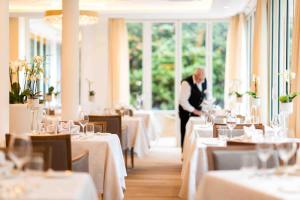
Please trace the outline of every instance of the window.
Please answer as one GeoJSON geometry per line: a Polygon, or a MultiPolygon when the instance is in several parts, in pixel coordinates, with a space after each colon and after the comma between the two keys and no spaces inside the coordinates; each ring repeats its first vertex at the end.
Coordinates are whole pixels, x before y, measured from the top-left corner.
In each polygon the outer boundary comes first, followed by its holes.
{"type": "Polygon", "coordinates": [[[216,100],[216,104],[221,105],[219,106],[224,106],[224,83],[225,73],[226,51],[226,47],[228,27],[228,23],[220,22],[218,23],[214,23],[213,26],[213,54],[212,63],[213,71],[212,75],[213,79],[213,95],[216,100]]]}
{"type": "MultiPolygon", "coordinates": [[[[43,78],[40,81],[39,88],[43,95],[45,94],[50,86],[52,86],[55,88],[54,92],[56,93],[61,91],[60,85],[60,81],[61,63],[61,50],[60,31],[55,29],[48,25],[41,19],[29,19],[30,35],[30,51],[29,56],[30,54],[30,59],[37,55],[44,57],[44,62],[43,66],[44,70],[43,78]],[[46,31],[43,30],[45,27],[46,31]],[[46,32],[50,31],[51,33],[46,32]]],[[[54,102],[56,105],[60,105],[60,96],[58,95],[54,102]]]]}
{"type": "Polygon", "coordinates": [[[272,89],[271,92],[271,100],[270,98],[271,111],[270,115],[271,117],[279,112],[279,96],[285,93],[286,87],[282,81],[278,74],[282,72],[291,68],[292,36],[293,27],[294,7],[294,0],[288,0],[284,1],[276,0],[271,0],[270,9],[270,43],[270,52],[271,58],[270,62],[271,70],[270,68],[271,84],[272,89]]]}
{"type": "Polygon", "coordinates": [[[182,77],[185,78],[188,76],[190,76],[197,67],[205,67],[206,65],[206,24],[204,23],[183,23],[182,26],[182,77]]]}
{"type": "Polygon", "coordinates": [[[130,71],[130,102],[133,106],[138,104],[139,97],[140,99],[142,95],[143,72],[142,67],[143,47],[143,28],[142,23],[127,23],[128,35],[129,45],[130,53],[129,51],[130,71]]]}
{"type": "Polygon", "coordinates": [[[144,109],[167,110],[175,110],[178,103],[178,99],[179,86],[182,79],[192,74],[195,68],[200,67],[205,67],[207,72],[207,78],[211,86],[209,91],[214,97],[219,105],[223,107],[225,62],[226,54],[226,44],[228,28],[228,22],[223,22],[171,21],[142,21],[137,22],[127,22],[129,40],[130,66],[130,101],[132,105],[137,106],[138,97],[143,96],[144,109]]]}
{"type": "Polygon", "coordinates": [[[174,93],[175,83],[175,47],[175,28],[173,23],[156,23],[152,25],[152,108],[160,110],[175,110],[174,102],[175,92],[174,93]]]}

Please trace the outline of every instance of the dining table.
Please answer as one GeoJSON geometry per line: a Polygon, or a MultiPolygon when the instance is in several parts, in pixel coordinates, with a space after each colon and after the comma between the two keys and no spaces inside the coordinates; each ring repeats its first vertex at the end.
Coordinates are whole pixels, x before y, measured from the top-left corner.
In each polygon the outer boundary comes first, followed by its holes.
{"type": "Polygon", "coordinates": [[[33,174],[27,173],[20,175],[7,175],[4,177],[0,177],[0,199],[10,199],[43,200],[99,200],[96,190],[95,186],[92,179],[90,175],[86,173],[68,172],[46,172],[44,173],[33,174]]]}
{"type": "Polygon", "coordinates": [[[206,154],[206,147],[221,147],[226,146],[226,141],[215,138],[202,138],[200,137],[195,139],[188,153],[184,158],[182,166],[181,177],[181,185],[179,193],[179,196],[184,199],[193,200],[195,199],[197,188],[203,177],[208,170],[208,162],[206,154]]]}
{"type": "Polygon", "coordinates": [[[145,124],[143,120],[144,119],[140,117],[130,116],[123,116],[122,119],[122,126],[125,126],[127,129],[127,146],[128,150],[133,148],[138,157],[142,157],[148,154],[150,150],[150,140],[146,130],[145,124]]]}
{"type": "Polygon", "coordinates": [[[125,182],[125,178],[127,174],[120,142],[119,138],[116,134],[104,133],[94,133],[96,134],[86,136],[81,134],[79,135],[72,135],[71,140],[72,149],[78,152],[82,150],[89,150],[89,173],[92,177],[94,181],[98,194],[103,194],[104,200],[119,200],[124,199],[124,190],[126,189],[125,182]]]}
{"type": "Polygon", "coordinates": [[[299,167],[293,175],[289,176],[284,176],[281,174],[276,173],[276,170],[271,170],[267,176],[255,171],[249,170],[240,170],[218,171],[213,171],[206,173],[201,184],[198,187],[195,200],[239,200],[243,199],[252,200],[277,200],[281,199],[290,200],[300,200],[300,178],[299,167]]]}
{"type": "Polygon", "coordinates": [[[159,138],[161,130],[161,127],[158,122],[153,112],[154,111],[146,110],[135,110],[133,116],[135,117],[139,117],[143,120],[146,132],[150,141],[157,141],[158,137],[159,138]]]}

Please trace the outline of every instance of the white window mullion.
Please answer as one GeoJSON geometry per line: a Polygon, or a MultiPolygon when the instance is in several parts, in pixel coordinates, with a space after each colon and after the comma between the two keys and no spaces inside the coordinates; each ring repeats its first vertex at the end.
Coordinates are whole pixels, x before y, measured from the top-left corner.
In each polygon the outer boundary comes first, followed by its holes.
{"type": "Polygon", "coordinates": [[[144,109],[151,109],[152,107],[152,23],[146,20],[143,24],[143,95],[144,105],[144,109]]]}

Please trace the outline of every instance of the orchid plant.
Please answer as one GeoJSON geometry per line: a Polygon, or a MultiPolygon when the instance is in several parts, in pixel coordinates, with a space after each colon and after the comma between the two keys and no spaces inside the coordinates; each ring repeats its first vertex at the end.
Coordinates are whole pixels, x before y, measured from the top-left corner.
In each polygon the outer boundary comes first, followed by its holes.
{"type": "Polygon", "coordinates": [[[245,93],[247,94],[252,97],[252,98],[257,99],[259,98],[258,93],[258,87],[260,80],[259,76],[258,76],[254,74],[253,73],[252,78],[253,90],[252,90],[245,93]]]}
{"type": "Polygon", "coordinates": [[[237,97],[235,98],[239,98],[243,97],[244,94],[241,92],[240,92],[239,88],[241,84],[241,81],[237,79],[233,79],[235,80],[232,80],[231,85],[229,89],[230,93],[229,91],[229,96],[231,96],[235,95],[237,97]]]}
{"type": "Polygon", "coordinates": [[[299,96],[300,94],[299,92],[292,92],[292,79],[293,81],[296,77],[296,73],[286,70],[285,71],[279,74],[279,76],[282,76],[283,82],[286,88],[285,89],[285,95],[281,95],[279,98],[279,101],[282,103],[291,103],[295,97],[299,96]]]}
{"type": "Polygon", "coordinates": [[[10,88],[10,103],[12,104],[21,103],[25,103],[25,102],[28,98],[32,98],[37,99],[40,95],[40,93],[38,85],[44,71],[42,66],[43,62],[43,58],[39,56],[34,56],[32,62],[30,63],[25,60],[12,61],[9,65],[10,88]],[[23,87],[21,87],[21,80],[22,82],[23,87]]]}

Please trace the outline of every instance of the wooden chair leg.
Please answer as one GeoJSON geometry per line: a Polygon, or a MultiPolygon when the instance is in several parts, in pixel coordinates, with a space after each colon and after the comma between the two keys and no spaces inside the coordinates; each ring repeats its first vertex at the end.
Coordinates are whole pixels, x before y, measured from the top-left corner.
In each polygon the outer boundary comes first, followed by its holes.
{"type": "Polygon", "coordinates": [[[131,163],[133,169],[134,167],[134,148],[131,148],[131,163]]]}

